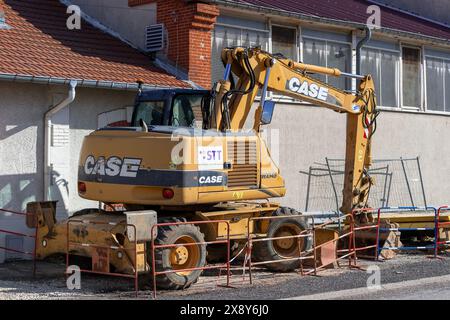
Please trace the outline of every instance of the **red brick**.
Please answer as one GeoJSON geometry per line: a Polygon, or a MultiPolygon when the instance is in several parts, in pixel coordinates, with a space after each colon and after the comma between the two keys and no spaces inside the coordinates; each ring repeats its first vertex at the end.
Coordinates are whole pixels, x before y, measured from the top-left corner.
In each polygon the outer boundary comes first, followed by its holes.
{"type": "Polygon", "coordinates": [[[211,57],[211,32],[219,12],[216,6],[204,3],[197,3],[180,0],[129,0],[129,5],[135,5],[139,2],[141,4],[155,2],[157,3],[157,21],[164,24],[168,32],[169,43],[168,58],[182,68],[187,71],[190,80],[208,89],[211,84],[211,69],[210,65],[211,57]],[[177,22],[174,22],[172,12],[177,12],[177,22]],[[204,57],[201,61],[200,56],[204,57]],[[203,42],[203,48],[200,46],[203,42]]]}

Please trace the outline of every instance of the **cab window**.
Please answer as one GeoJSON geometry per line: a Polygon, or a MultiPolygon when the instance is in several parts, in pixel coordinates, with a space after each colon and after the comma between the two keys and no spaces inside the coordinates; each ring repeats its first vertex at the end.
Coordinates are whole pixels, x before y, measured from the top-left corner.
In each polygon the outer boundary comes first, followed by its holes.
{"type": "Polygon", "coordinates": [[[202,99],[203,95],[179,95],[174,98],[173,103],[172,113],[171,120],[171,125],[177,127],[201,127],[202,122],[201,107],[202,99]]]}
{"type": "Polygon", "coordinates": [[[137,107],[135,121],[135,125],[139,124],[141,119],[144,120],[147,125],[154,125],[154,126],[163,124],[164,106],[164,101],[148,101],[144,102],[141,102],[137,107]]]}

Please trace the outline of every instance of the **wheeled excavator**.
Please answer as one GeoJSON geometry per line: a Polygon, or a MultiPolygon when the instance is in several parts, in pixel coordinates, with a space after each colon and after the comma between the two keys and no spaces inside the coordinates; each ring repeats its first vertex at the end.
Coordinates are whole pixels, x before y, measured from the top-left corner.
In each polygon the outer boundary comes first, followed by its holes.
{"type": "MultiPolygon", "coordinates": [[[[137,97],[131,126],[102,128],[85,137],[79,158],[78,191],[80,197],[102,203],[105,207],[81,210],[65,221],[56,221],[54,215],[36,211],[37,239],[37,257],[41,259],[70,250],[71,255],[92,259],[92,267],[116,273],[147,273],[152,265],[149,243],[154,236],[156,244],[179,244],[175,247],[157,250],[154,263],[156,270],[176,270],[157,277],[157,286],[166,289],[179,289],[189,287],[201,274],[200,270],[188,271],[184,270],[205,266],[206,261],[218,259],[227,250],[221,246],[187,245],[225,238],[229,227],[230,238],[237,244],[245,243],[248,233],[276,237],[297,235],[308,227],[307,219],[297,217],[298,213],[295,209],[284,207],[268,199],[282,197],[286,194],[285,182],[263,138],[262,129],[271,123],[276,104],[269,98],[269,92],[310,103],[312,108],[323,107],[346,115],[346,155],[342,213],[350,213],[355,209],[367,206],[368,196],[373,180],[368,173],[371,162],[371,140],[376,128],[377,112],[373,78],[369,75],[364,76],[345,73],[337,69],[305,64],[255,48],[234,47],[224,49],[221,57],[225,67],[224,77],[210,91],[177,89],[147,91],[140,90],[137,97]],[[315,75],[357,78],[358,84],[355,92],[341,90],[317,79],[315,75]],[[158,222],[212,221],[203,225],[177,224],[152,229],[158,222]],[[282,219],[267,223],[249,223],[250,217],[286,216],[282,219]],[[99,256],[108,259],[99,267],[99,256]],[[79,247],[72,243],[83,243],[79,247]]],[[[254,251],[255,259],[262,261],[281,260],[266,267],[275,271],[288,271],[299,267],[299,261],[287,261],[283,258],[298,255],[299,249],[308,250],[311,246],[311,239],[303,237],[301,241],[279,240],[255,243],[254,251]]]]}

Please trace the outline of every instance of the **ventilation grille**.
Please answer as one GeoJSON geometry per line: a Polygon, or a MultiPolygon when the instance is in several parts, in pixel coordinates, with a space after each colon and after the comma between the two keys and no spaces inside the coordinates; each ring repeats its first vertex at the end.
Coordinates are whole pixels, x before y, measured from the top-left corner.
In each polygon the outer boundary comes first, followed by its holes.
{"type": "Polygon", "coordinates": [[[232,169],[228,173],[228,187],[258,187],[257,154],[256,141],[228,141],[228,159],[232,164],[232,169]]]}
{"type": "Polygon", "coordinates": [[[165,46],[165,31],[164,24],[153,24],[155,25],[148,26],[146,29],[146,50],[149,52],[155,52],[163,50],[165,46]]]}

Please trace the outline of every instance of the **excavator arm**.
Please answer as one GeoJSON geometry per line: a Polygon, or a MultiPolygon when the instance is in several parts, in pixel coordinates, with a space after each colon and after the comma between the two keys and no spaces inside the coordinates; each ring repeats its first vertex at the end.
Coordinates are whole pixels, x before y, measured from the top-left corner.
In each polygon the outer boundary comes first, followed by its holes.
{"type": "Polygon", "coordinates": [[[261,90],[261,96],[260,103],[254,114],[253,128],[256,132],[260,131],[267,91],[311,103],[314,106],[324,107],[347,115],[345,177],[341,212],[350,213],[353,209],[367,206],[368,195],[373,181],[368,172],[371,165],[371,138],[376,129],[377,112],[373,78],[369,75],[363,76],[346,74],[337,69],[299,63],[263,51],[258,48],[238,48],[225,48],[222,53],[222,59],[226,68],[224,80],[219,81],[215,89],[215,96],[213,110],[209,127],[219,130],[238,130],[243,129],[259,91],[261,90]],[[343,91],[311,77],[311,74],[321,74],[338,77],[347,76],[358,78],[360,83],[356,94],[343,91]],[[234,88],[232,73],[238,80],[234,88]]]}

